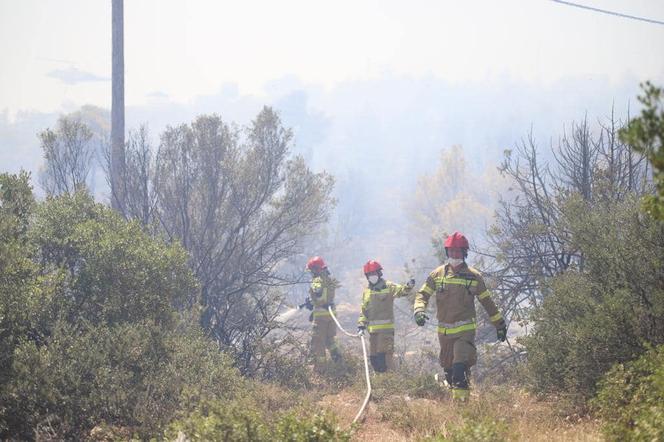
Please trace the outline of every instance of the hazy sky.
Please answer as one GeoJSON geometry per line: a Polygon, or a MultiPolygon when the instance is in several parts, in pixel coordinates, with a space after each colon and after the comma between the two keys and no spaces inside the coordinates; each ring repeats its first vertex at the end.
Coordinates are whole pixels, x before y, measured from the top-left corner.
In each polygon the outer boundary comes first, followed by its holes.
{"type": "MultiPolygon", "coordinates": [[[[462,144],[471,166],[479,170],[496,165],[504,151],[532,130],[544,147],[554,142],[571,121],[587,117],[594,123],[612,111],[623,117],[629,105],[634,113],[639,82],[648,79],[664,85],[664,26],[605,15],[542,0],[443,1],[285,0],[275,1],[125,0],[125,71],[127,128],[147,122],[155,139],[164,126],[189,122],[198,114],[216,112],[228,121],[247,124],[265,104],[275,107],[295,133],[296,148],[316,170],[326,169],[337,177],[338,218],[352,224],[359,239],[353,243],[359,260],[372,257],[402,263],[394,251],[406,250],[410,244],[402,229],[408,218],[401,204],[410,197],[419,175],[435,169],[442,148],[462,144]],[[376,230],[376,218],[385,228],[376,230]]],[[[90,104],[109,109],[111,98],[111,0],[0,0],[0,171],[38,170],[42,160],[36,133],[54,124],[59,114],[90,104]]],[[[582,4],[664,21],[664,0],[575,0],[582,4]]],[[[97,186],[105,180],[97,174],[97,186]]]]}
{"type": "MultiPolygon", "coordinates": [[[[293,74],[304,84],[332,88],[343,82],[377,79],[387,74],[414,78],[431,77],[452,83],[483,82],[500,76],[542,87],[569,77],[617,83],[625,79],[660,79],[664,78],[664,27],[573,8],[545,0],[457,1],[330,1],[302,0],[224,2],[220,1],[127,0],[125,8],[126,103],[131,107],[161,100],[188,104],[197,97],[217,93],[226,82],[236,84],[240,94],[267,96],[270,82],[293,74]]],[[[89,103],[106,107],[110,106],[111,0],[0,0],[0,109],[13,114],[20,110],[55,111],[89,103]]],[[[656,0],[578,0],[584,4],[664,21],[664,2],[656,0]]]]}

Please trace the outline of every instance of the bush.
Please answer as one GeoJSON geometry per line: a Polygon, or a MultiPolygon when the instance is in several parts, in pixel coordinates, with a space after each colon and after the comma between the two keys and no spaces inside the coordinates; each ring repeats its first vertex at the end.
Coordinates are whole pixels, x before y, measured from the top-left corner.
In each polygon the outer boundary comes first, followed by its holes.
{"type": "Polygon", "coordinates": [[[432,442],[498,442],[507,441],[509,432],[505,423],[488,418],[485,418],[478,421],[466,420],[461,425],[453,426],[449,429],[450,437],[440,436],[425,440],[432,442]]]}
{"type": "Polygon", "coordinates": [[[534,331],[523,340],[528,352],[528,370],[530,381],[537,392],[569,395],[579,406],[595,394],[597,380],[615,364],[630,361],[646,351],[645,343],[664,344],[664,286],[660,271],[664,265],[664,226],[639,213],[639,201],[634,198],[618,204],[597,204],[590,209],[584,201],[572,197],[565,206],[567,227],[573,235],[574,245],[584,257],[582,265],[553,278],[547,287],[550,294],[532,315],[534,331]]]}
{"type": "Polygon", "coordinates": [[[257,378],[286,388],[290,390],[297,390],[308,389],[312,387],[312,380],[310,371],[307,367],[307,360],[308,348],[302,345],[303,337],[294,336],[289,334],[280,339],[273,339],[269,337],[259,344],[260,348],[261,363],[260,368],[256,370],[257,378]]]}
{"type": "Polygon", "coordinates": [[[592,402],[593,406],[604,420],[604,432],[609,440],[622,440],[645,441],[664,440],[664,345],[651,349],[637,360],[623,364],[617,364],[600,381],[597,395],[592,402]]]}
{"type": "Polygon", "coordinates": [[[290,413],[285,415],[277,422],[276,429],[277,440],[285,442],[313,442],[336,441],[341,442],[350,440],[350,431],[345,431],[340,429],[333,418],[324,414],[316,414],[303,417],[294,413],[290,413]]]}
{"type": "Polygon", "coordinates": [[[59,318],[71,323],[83,321],[111,324],[142,321],[148,319],[167,328],[174,327],[176,308],[184,305],[196,292],[196,281],[187,266],[187,254],[180,246],[149,237],[136,222],[127,222],[109,208],[94,202],[88,194],[80,192],[50,199],[38,206],[28,235],[36,248],[34,260],[40,264],[42,274],[57,276],[53,298],[49,300],[51,318],[59,318]]]}
{"type": "Polygon", "coordinates": [[[248,399],[226,402],[215,401],[202,403],[196,410],[184,418],[176,421],[171,424],[165,434],[168,439],[174,439],[181,435],[192,441],[223,440],[259,442],[263,441],[304,442],[349,441],[351,433],[340,429],[332,418],[326,415],[318,414],[302,416],[293,412],[283,415],[273,424],[268,423],[261,414],[260,408],[248,399]]]}
{"type": "Polygon", "coordinates": [[[167,439],[174,440],[182,434],[189,440],[196,441],[235,441],[242,442],[265,441],[269,440],[269,432],[256,407],[252,404],[239,401],[223,402],[214,401],[203,403],[194,411],[182,419],[176,421],[169,425],[165,435],[167,439]]]}
{"type": "Polygon", "coordinates": [[[124,427],[144,437],[156,435],[181,412],[186,413],[202,398],[230,398],[242,389],[243,382],[217,345],[201,334],[196,312],[187,310],[197,293],[196,281],[187,266],[187,255],[181,247],[148,236],[137,223],[126,221],[108,208],[94,202],[90,196],[82,192],[48,199],[35,205],[26,177],[0,175],[0,265],[0,399],[0,438],[31,439],[42,433],[54,438],[85,439],[92,428],[124,427]]]}
{"type": "Polygon", "coordinates": [[[62,322],[54,330],[47,346],[38,347],[28,340],[16,349],[12,380],[6,385],[5,410],[11,434],[29,439],[33,431],[48,422],[59,438],[84,439],[91,429],[101,424],[125,427],[142,436],[154,436],[181,410],[186,410],[192,402],[207,396],[231,398],[238,390],[242,382],[230,365],[230,361],[207,341],[193,333],[183,335],[173,332],[165,335],[162,330],[149,323],[99,326],[82,331],[62,322]]]}

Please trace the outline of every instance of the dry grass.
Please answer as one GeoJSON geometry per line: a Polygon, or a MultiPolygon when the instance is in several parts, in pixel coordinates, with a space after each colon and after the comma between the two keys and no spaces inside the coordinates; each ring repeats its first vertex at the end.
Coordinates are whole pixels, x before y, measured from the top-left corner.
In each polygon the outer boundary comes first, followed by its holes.
{"type": "MultiPolygon", "coordinates": [[[[445,396],[440,399],[412,398],[407,394],[383,394],[378,402],[371,401],[363,423],[356,430],[353,439],[365,441],[385,441],[444,440],[449,437],[453,440],[474,440],[467,434],[469,428],[489,429],[495,435],[483,440],[546,441],[601,441],[598,421],[561,414],[552,403],[538,400],[521,389],[505,386],[476,388],[469,403],[458,405],[445,396]]],[[[356,389],[348,389],[337,394],[325,396],[318,402],[319,406],[335,414],[342,426],[349,426],[363,397],[356,389]]]]}

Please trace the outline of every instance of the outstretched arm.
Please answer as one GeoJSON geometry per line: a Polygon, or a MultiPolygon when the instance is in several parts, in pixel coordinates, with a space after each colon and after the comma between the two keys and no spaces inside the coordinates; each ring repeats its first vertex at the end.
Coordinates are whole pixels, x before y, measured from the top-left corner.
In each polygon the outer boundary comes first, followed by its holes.
{"type": "Polygon", "coordinates": [[[403,284],[388,283],[391,289],[392,294],[394,298],[398,298],[403,297],[410,295],[413,289],[414,285],[414,280],[411,280],[412,284],[403,284]]]}
{"type": "Polygon", "coordinates": [[[414,313],[425,312],[431,295],[435,293],[436,288],[435,281],[432,275],[429,275],[426,281],[416,295],[414,305],[414,313]]]}

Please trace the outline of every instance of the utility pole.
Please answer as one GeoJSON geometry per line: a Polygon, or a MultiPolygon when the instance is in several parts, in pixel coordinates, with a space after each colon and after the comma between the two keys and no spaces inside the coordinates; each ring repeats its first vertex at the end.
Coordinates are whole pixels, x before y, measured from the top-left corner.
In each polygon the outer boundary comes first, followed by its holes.
{"type": "Polygon", "coordinates": [[[123,26],[123,0],[112,0],[112,77],[111,142],[111,162],[110,166],[111,180],[111,205],[113,209],[122,212],[124,204],[124,187],[123,183],[125,168],[125,141],[124,88],[124,49],[123,26]]]}

